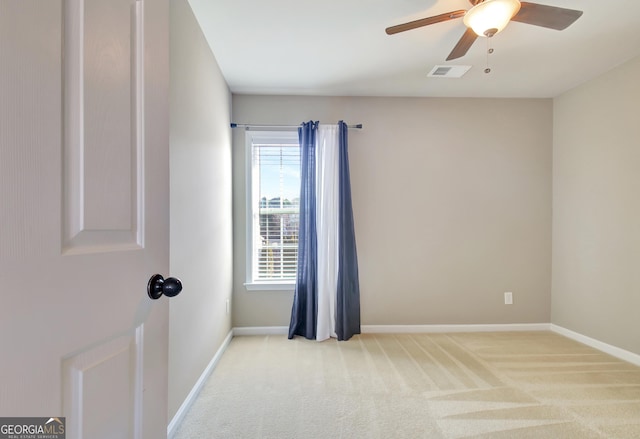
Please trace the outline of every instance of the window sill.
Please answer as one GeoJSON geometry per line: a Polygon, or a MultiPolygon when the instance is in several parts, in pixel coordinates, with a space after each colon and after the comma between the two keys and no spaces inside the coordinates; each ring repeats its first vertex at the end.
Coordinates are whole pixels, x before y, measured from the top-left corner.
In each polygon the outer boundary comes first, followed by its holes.
{"type": "Polygon", "coordinates": [[[289,282],[288,283],[282,282],[264,282],[262,283],[245,283],[244,285],[247,291],[289,291],[293,292],[295,288],[295,282],[289,282]]]}

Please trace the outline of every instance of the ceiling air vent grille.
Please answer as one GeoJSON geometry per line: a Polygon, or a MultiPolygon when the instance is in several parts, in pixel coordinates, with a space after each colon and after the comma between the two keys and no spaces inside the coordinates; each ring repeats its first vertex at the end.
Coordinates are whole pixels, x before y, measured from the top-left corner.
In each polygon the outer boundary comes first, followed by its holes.
{"type": "Polygon", "coordinates": [[[447,65],[437,65],[429,72],[428,77],[451,78],[459,78],[463,76],[472,66],[467,66],[459,65],[455,66],[447,65]]]}
{"type": "Polygon", "coordinates": [[[450,67],[438,67],[430,74],[433,76],[445,76],[450,72],[452,68],[450,67]]]}

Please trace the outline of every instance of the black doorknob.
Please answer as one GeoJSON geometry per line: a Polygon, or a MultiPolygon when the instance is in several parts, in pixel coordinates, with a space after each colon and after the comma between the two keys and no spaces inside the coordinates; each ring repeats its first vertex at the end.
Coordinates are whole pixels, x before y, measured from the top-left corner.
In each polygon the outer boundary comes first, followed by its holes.
{"type": "Polygon", "coordinates": [[[173,297],[179,294],[182,290],[182,284],[179,279],[172,277],[165,279],[161,274],[154,274],[149,280],[147,290],[148,295],[151,299],[156,300],[160,298],[163,294],[168,297],[173,297]]]}

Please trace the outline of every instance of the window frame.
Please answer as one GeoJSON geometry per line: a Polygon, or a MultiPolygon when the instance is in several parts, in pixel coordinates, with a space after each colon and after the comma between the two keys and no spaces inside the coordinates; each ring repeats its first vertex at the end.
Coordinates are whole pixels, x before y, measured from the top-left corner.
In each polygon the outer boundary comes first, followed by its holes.
{"type": "Polygon", "coordinates": [[[244,285],[247,290],[264,291],[293,291],[295,287],[295,279],[287,280],[280,279],[271,281],[267,280],[253,279],[254,265],[254,213],[254,197],[259,183],[254,182],[253,173],[253,143],[275,143],[288,144],[299,146],[299,141],[297,129],[279,129],[277,130],[245,130],[245,168],[246,184],[245,188],[246,206],[245,220],[246,224],[245,236],[246,244],[245,281],[244,285]]]}

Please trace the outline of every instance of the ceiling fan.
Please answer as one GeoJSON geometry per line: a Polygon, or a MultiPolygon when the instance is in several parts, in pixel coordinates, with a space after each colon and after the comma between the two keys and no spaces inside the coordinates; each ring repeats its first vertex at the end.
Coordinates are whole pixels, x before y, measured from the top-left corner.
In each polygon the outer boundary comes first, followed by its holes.
{"type": "Polygon", "coordinates": [[[557,30],[563,30],[576,21],[584,13],[581,11],[515,0],[469,0],[472,6],[469,10],[458,10],[409,22],[386,28],[386,33],[390,35],[462,17],[467,29],[447,58],[447,61],[464,56],[475,41],[478,36],[491,37],[502,30],[511,20],[557,30]]]}

